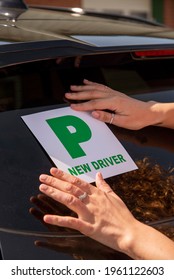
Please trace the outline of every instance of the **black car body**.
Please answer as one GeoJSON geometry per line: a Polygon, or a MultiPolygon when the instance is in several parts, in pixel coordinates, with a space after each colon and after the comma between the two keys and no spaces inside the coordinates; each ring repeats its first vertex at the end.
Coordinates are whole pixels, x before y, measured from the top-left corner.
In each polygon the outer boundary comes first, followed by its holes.
{"type": "MultiPolygon", "coordinates": [[[[38,194],[39,177],[40,173],[48,173],[53,163],[23,122],[20,116],[32,113],[67,106],[64,97],[65,92],[69,90],[71,84],[81,84],[84,78],[109,86],[143,101],[154,100],[161,102],[174,102],[174,30],[155,23],[135,18],[128,18],[117,15],[98,14],[85,11],[76,12],[72,9],[63,9],[43,7],[27,7],[23,5],[19,7],[7,5],[12,1],[0,1],[4,5],[0,6],[0,124],[1,131],[0,140],[0,168],[1,172],[0,187],[0,236],[3,259],[126,259],[127,257],[93,241],[74,231],[52,227],[48,228],[42,223],[38,212],[37,220],[28,212],[31,206],[30,197],[38,194]],[[34,240],[40,240],[35,246],[34,240]]],[[[129,131],[109,126],[126,149],[134,161],[142,160],[146,157],[166,170],[174,166],[174,130],[156,127],[148,127],[139,131],[129,131]]],[[[173,228],[173,214],[172,205],[173,194],[172,191],[168,203],[169,213],[163,215],[159,213],[158,219],[142,220],[155,226],[161,224],[167,228],[173,228]]],[[[57,206],[57,213],[66,214],[68,210],[61,206],[57,206]]],[[[44,211],[43,207],[37,199],[36,204],[40,210],[44,211]]]]}

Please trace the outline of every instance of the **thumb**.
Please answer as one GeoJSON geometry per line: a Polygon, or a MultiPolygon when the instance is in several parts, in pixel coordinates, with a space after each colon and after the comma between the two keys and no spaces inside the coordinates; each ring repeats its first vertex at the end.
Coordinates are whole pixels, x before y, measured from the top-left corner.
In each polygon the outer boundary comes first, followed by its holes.
{"type": "Polygon", "coordinates": [[[103,178],[102,174],[99,172],[96,174],[96,184],[97,188],[98,188],[104,192],[107,193],[113,192],[113,190],[111,188],[106,182],[103,178]]]}

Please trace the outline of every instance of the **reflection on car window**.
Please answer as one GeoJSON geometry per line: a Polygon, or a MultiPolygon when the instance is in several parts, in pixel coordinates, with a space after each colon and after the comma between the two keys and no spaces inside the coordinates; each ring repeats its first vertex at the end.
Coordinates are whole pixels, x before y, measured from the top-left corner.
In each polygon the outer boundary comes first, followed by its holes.
{"type": "Polygon", "coordinates": [[[81,84],[84,78],[108,85],[110,87],[124,92],[128,94],[137,94],[170,90],[174,88],[174,78],[173,59],[168,60],[162,59],[164,60],[137,61],[132,59],[131,54],[104,54],[80,57],[77,64],[77,58],[72,57],[64,59],[47,60],[27,63],[25,64],[8,67],[0,70],[0,110],[1,112],[9,110],[49,105],[60,104],[64,103],[64,93],[69,90],[71,84],[81,84]]]}

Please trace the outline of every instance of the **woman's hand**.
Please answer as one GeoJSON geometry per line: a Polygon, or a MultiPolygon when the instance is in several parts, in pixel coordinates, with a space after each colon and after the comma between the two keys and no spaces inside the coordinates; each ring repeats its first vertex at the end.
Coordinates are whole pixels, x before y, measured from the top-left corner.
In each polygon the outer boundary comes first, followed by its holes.
{"type": "Polygon", "coordinates": [[[120,127],[123,127],[128,129],[137,130],[149,125],[158,125],[162,122],[162,117],[160,112],[158,108],[159,104],[153,101],[145,102],[137,100],[126,95],[120,92],[113,90],[106,86],[86,80],[84,80],[84,85],[79,86],[71,85],[71,93],[66,93],[65,97],[73,102],[74,101],[84,101],[81,103],[71,104],[71,108],[78,111],[92,111],[92,116],[99,120],[107,123],[111,123],[120,127]],[[104,111],[108,110],[112,112],[104,111]]]}
{"type": "Polygon", "coordinates": [[[40,191],[46,195],[63,204],[76,213],[78,217],[53,215],[48,214],[44,215],[44,222],[53,225],[71,228],[79,231],[85,235],[111,248],[124,253],[134,259],[142,259],[146,260],[151,259],[174,259],[174,242],[158,231],[142,223],[135,219],[121,199],[117,196],[103,179],[101,174],[97,172],[96,179],[96,187],[80,179],[55,168],[51,168],[52,177],[44,174],[40,175],[40,180],[42,183],[40,186],[40,191]]]}
{"type": "Polygon", "coordinates": [[[73,211],[77,213],[77,217],[53,215],[44,215],[44,222],[54,225],[71,228],[79,231],[85,235],[94,239],[109,247],[122,252],[127,253],[127,249],[131,242],[135,225],[138,223],[123,202],[112,190],[109,186],[103,179],[99,172],[96,176],[96,187],[73,176],[65,173],[55,168],[51,168],[51,174],[54,176],[43,175],[39,176],[42,183],[40,186],[40,191],[57,201],[65,205],[73,211]],[[84,199],[79,199],[80,195],[84,195],[84,199]],[[88,195],[85,197],[84,192],[88,195]]]}

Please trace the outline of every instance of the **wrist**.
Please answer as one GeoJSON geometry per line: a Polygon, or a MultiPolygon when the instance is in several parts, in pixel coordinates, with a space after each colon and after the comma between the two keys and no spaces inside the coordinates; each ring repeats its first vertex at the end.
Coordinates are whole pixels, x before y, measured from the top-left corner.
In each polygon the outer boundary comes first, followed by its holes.
{"type": "Polygon", "coordinates": [[[126,231],[124,231],[124,235],[118,240],[117,241],[118,246],[119,250],[120,251],[125,254],[132,258],[133,259],[138,259],[137,254],[136,247],[137,249],[137,237],[139,238],[140,233],[141,231],[141,227],[145,225],[135,219],[134,220],[129,227],[128,226],[126,231]]]}
{"type": "Polygon", "coordinates": [[[154,106],[154,111],[155,111],[158,118],[158,122],[154,125],[168,128],[174,128],[174,124],[173,120],[174,116],[174,103],[156,103],[154,106]]]}
{"type": "Polygon", "coordinates": [[[123,242],[122,252],[123,252],[135,260],[169,260],[174,259],[174,242],[166,236],[154,228],[135,220],[135,223],[131,234],[127,240],[127,242],[123,242]]]}
{"type": "MultiPolygon", "coordinates": [[[[148,256],[146,255],[147,249],[148,251],[147,246],[151,246],[151,242],[146,242],[145,233],[146,232],[147,232],[147,236],[148,238],[149,230],[149,226],[146,225],[142,223],[135,219],[134,223],[131,226],[132,229],[129,228],[129,233],[126,235],[124,237],[120,244],[121,251],[130,257],[135,260],[143,260],[148,259],[148,256]]],[[[153,231],[152,227],[150,230],[152,229],[153,231]]]]}
{"type": "Polygon", "coordinates": [[[149,106],[149,125],[160,126],[161,126],[164,120],[165,116],[163,108],[163,105],[165,104],[153,101],[148,101],[150,102],[147,102],[149,106]]]}

